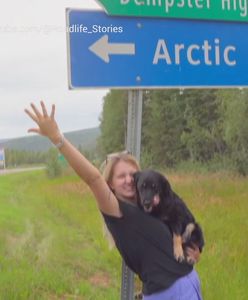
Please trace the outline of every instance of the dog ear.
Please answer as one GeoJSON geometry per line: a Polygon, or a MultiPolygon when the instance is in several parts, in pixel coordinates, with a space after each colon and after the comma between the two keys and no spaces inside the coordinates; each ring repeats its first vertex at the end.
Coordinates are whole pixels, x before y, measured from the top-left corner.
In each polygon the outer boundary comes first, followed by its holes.
{"type": "Polygon", "coordinates": [[[137,183],[140,177],[141,172],[139,171],[135,172],[133,175],[135,187],[136,185],[137,187],[137,183]]]}
{"type": "Polygon", "coordinates": [[[173,196],[173,192],[171,188],[170,184],[164,175],[163,177],[162,175],[162,192],[165,198],[167,199],[171,199],[173,196]]]}
{"type": "Polygon", "coordinates": [[[135,195],[138,207],[140,207],[142,209],[140,198],[137,186],[138,181],[140,177],[141,173],[142,172],[138,171],[133,174],[134,181],[135,191],[135,195]]]}

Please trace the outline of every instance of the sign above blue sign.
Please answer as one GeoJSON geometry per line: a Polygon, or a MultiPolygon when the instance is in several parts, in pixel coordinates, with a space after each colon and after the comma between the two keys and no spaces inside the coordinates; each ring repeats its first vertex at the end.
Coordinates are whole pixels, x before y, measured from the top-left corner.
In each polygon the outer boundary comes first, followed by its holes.
{"type": "Polygon", "coordinates": [[[79,88],[91,88],[95,87],[106,88],[145,88],[180,87],[209,87],[248,86],[248,24],[240,23],[210,22],[204,21],[140,18],[118,17],[111,17],[100,11],[88,11],[67,9],[68,58],[69,72],[69,85],[70,89],[79,88]]]}

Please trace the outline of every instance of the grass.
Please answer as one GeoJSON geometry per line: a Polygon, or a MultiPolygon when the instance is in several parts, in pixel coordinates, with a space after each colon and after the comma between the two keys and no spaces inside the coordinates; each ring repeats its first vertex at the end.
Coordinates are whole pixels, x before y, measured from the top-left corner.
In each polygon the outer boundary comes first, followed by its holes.
{"type": "MultiPolygon", "coordinates": [[[[119,299],[121,261],[117,251],[108,251],[108,246],[102,235],[102,220],[90,191],[76,176],[69,174],[58,179],[48,180],[43,171],[35,171],[26,173],[0,176],[0,300],[60,300],[88,300],[119,299]]],[[[173,188],[187,203],[203,228],[206,240],[206,247],[196,268],[201,278],[204,300],[247,300],[248,266],[247,252],[248,248],[248,222],[247,218],[248,208],[248,183],[246,178],[241,178],[223,174],[204,175],[176,173],[168,176],[173,188]]]]}
{"type": "Polygon", "coordinates": [[[200,275],[201,279],[204,299],[211,300],[219,299],[232,300],[243,300],[247,299],[248,270],[248,260],[247,256],[248,244],[248,221],[247,217],[248,211],[248,179],[223,174],[219,174],[200,176],[194,175],[188,176],[178,174],[170,177],[170,181],[173,182],[173,188],[185,199],[198,220],[202,225],[205,234],[206,244],[200,263],[196,267],[200,275]]]}
{"type": "Polygon", "coordinates": [[[118,299],[118,287],[120,278],[119,269],[119,258],[117,253],[108,252],[108,246],[102,235],[102,222],[91,195],[86,187],[74,176],[70,176],[56,180],[48,180],[42,172],[23,173],[23,174],[8,175],[0,177],[0,224],[1,228],[0,239],[0,283],[0,300],[25,299],[110,299],[118,299]]]}

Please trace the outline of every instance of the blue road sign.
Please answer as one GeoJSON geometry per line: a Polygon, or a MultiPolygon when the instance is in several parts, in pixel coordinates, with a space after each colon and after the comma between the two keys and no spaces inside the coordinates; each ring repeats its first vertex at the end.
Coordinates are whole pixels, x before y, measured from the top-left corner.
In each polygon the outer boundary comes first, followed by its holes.
{"type": "Polygon", "coordinates": [[[4,149],[0,149],[0,161],[4,161],[5,160],[4,149]]]}
{"type": "Polygon", "coordinates": [[[145,88],[180,87],[209,87],[248,86],[248,24],[244,23],[212,22],[205,21],[118,17],[111,17],[100,11],[79,10],[67,9],[68,58],[69,74],[69,85],[70,89],[79,88],[90,88],[94,87],[105,88],[145,88]]]}

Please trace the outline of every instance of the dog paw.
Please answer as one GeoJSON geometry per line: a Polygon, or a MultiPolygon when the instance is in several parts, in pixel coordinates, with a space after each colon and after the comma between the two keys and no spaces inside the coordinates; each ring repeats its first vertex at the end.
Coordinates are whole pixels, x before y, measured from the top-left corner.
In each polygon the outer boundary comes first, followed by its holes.
{"type": "Polygon", "coordinates": [[[177,248],[176,250],[175,248],[174,255],[175,259],[179,262],[183,262],[185,259],[184,252],[183,254],[183,249],[177,248]]]}
{"type": "Polygon", "coordinates": [[[185,257],[183,256],[175,256],[176,260],[181,263],[185,260],[185,257]]]}
{"type": "Polygon", "coordinates": [[[182,237],[180,235],[174,234],[173,235],[173,243],[174,255],[177,261],[181,262],[185,259],[184,254],[183,248],[182,245],[182,237]]]}

